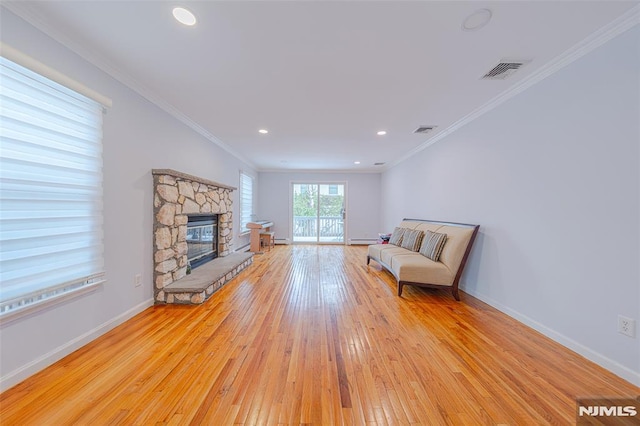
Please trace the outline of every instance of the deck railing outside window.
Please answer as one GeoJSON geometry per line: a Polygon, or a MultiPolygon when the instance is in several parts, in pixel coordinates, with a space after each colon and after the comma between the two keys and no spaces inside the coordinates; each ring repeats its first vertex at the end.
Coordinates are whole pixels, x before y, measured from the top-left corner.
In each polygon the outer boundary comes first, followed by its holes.
{"type": "Polygon", "coordinates": [[[342,237],[344,233],[344,222],[341,216],[322,216],[318,217],[314,216],[294,216],[294,226],[293,233],[294,237],[316,237],[319,231],[320,237],[342,237]],[[318,220],[319,222],[319,229],[318,226],[318,220]]]}

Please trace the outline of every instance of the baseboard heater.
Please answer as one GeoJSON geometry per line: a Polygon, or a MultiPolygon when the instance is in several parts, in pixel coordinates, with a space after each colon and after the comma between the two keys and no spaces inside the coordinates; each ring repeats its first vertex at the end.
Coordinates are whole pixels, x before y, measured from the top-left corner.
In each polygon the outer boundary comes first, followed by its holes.
{"type": "Polygon", "coordinates": [[[349,245],[365,245],[376,244],[377,240],[376,238],[350,238],[349,241],[349,245]]]}
{"type": "Polygon", "coordinates": [[[238,252],[248,251],[250,244],[246,244],[240,247],[233,251],[238,252]]]}
{"type": "Polygon", "coordinates": [[[275,244],[284,245],[289,245],[290,243],[290,239],[288,238],[282,238],[280,239],[276,238],[275,240],[275,244]]]}

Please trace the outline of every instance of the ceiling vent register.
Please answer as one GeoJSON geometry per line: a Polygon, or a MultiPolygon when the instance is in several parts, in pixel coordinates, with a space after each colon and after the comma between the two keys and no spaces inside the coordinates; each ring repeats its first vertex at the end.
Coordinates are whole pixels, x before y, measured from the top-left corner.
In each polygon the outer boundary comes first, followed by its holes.
{"type": "Polygon", "coordinates": [[[425,125],[417,128],[413,133],[416,134],[425,134],[430,132],[436,128],[438,126],[432,125],[425,125]]]}
{"type": "Polygon", "coordinates": [[[502,59],[500,63],[499,63],[484,75],[481,79],[490,80],[504,80],[512,75],[521,68],[531,62],[531,60],[514,60],[502,59]]]}

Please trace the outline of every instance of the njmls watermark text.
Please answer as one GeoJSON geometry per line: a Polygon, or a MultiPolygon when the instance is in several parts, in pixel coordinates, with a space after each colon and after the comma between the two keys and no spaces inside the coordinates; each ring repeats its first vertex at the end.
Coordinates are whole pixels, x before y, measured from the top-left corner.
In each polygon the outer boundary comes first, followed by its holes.
{"type": "Polygon", "coordinates": [[[640,426],[640,395],[636,398],[577,398],[576,425],[606,425],[617,426],[636,425],[640,426]]]}

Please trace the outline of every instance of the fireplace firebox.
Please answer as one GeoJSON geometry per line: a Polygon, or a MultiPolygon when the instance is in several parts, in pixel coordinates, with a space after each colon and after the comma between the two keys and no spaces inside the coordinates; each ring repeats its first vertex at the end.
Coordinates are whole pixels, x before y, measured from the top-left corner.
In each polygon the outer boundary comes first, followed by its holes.
{"type": "Polygon", "coordinates": [[[218,214],[212,215],[188,215],[186,243],[188,247],[187,257],[192,269],[213,259],[218,256],[218,214]]]}

